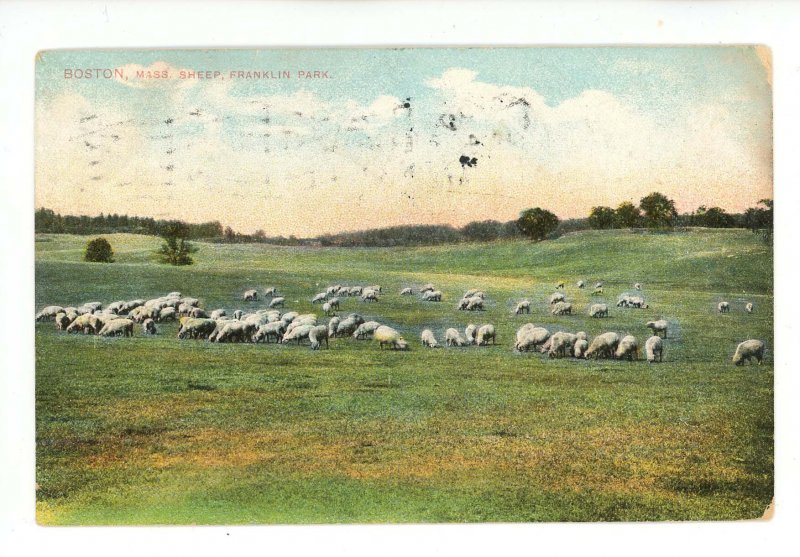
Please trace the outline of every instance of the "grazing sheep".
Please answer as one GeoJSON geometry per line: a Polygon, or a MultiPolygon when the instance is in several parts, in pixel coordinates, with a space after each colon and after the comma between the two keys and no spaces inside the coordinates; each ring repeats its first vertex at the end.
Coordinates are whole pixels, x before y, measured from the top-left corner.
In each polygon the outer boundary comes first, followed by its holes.
{"type": "Polygon", "coordinates": [[[80,333],[89,334],[94,332],[90,318],[93,316],[90,314],[80,314],[65,329],[67,333],[80,333]]]}
{"type": "Polygon", "coordinates": [[[461,347],[467,344],[466,338],[461,335],[457,329],[453,328],[448,328],[445,333],[445,340],[448,347],[452,346],[456,346],[461,347]]]}
{"type": "Polygon", "coordinates": [[[342,289],[342,285],[332,285],[334,286],[329,286],[326,290],[326,294],[329,295],[333,295],[337,293],[342,289]]]}
{"type": "Polygon", "coordinates": [[[283,297],[275,297],[269,302],[268,306],[269,308],[284,307],[285,305],[285,298],[283,297]]]}
{"type": "Polygon", "coordinates": [[[177,313],[175,309],[171,307],[166,307],[159,312],[158,320],[161,322],[168,321],[175,321],[177,318],[177,313]]]}
{"type": "Polygon", "coordinates": [[[578,280],[576,284],[579,289],[583,289],[585,286],[585,281],[581,280],[578,280]]]}
{"type": "Polygon", "coordinates": [[[558,358],[565,357],[573,352],[573,346],[578,339],[577,335],[568,332],[558,331],[551,336],[549,340],[549,345],[547,348],[548,356],[551,358],[558,358]]]}
{"type": "Polygon", "coordinates": [[[564,281],[557,282],[556,289],[562,289],[562,291],[565,287],[565,285],[564,281]]]}
{"type": "Polygon", "coordinates": [[[375,321],[369,321],[359,325],[352,334],[352,337],[357,340],[366,339],[370,338],[371,334],[372,336],[377,329],[381,324],[375,321]]]}
{"type": "Polygon", "coordinates": [[[752,364],[752,358],[755,358],[759,365],[761,365],[763,361],[765,349],[765,344],[762,340],[750,339],[739,344],[734,355],[732,360],[735,365],[743,365],[745,361],[752,364]]]}
{"type": "Polygon", "coordinates": [[[465,329],[465,336],[467,340],[468,344],[475,344],[475,336],[477,329],[476,325],[469,323],[465,329]]]}
{"type": "Polygon", "coordinates": [[[440,347],[435,337],[433,332],[429,329],[424,329],[421,334],[421,341],[424,346],[431,348],[436,348],[440,347]]]}
{"type": "Polygon", "coordinates": [[[469,289],[464,293],[463,298],[463,299],[467,299],[472,297],[476,295],[479,291],[478,289],[469,289]]]}
{"type": "Polygon", "coordinates": [[[754,307],[752,302],[748,302],[745,306],[745,309],[747,313],[752,313],[753,311],[753,307],[754,307]]]}
{"type": "Polygon", "coordinates": [[[340,309],[340,300],[338,297],[334,297],[329,299],[327,303],[330,305],[330,308],[335,309],[340,309]]]}
{"type": "Polygon", "coordinates": [[[215,319],[216,320],[228,315],[224,309],[216,309],[211,312],[210,317],[211,319],[215,319]]]}
{"type": "Polygon", "coordinates": [[[435,286],[430,283],[424,285],[424,286],[420,288],[420,293],[423,294],[427,291],[431,291],[435,290],[435,286]]]}
{"type": "Polygon", "coordinates": [[[101,336],[118,336],[133,337],[133,332],[134,322],[129,319],[112,319],[105,324],[99,331],[97,334],[101,336]]]}
{"type": "MultiPolygon", "coordinates": [[[[457,305],[457,309],[460,311],[466,310],[466,309],[469,304],[470,298],[462,298],[457,305]]],[[[424,300],[424,295],[423,298],[424,300]]]]}
{"type": "Polygon", "coordinates": [[[588,348],[588,340],[579,338],[575,342],[573,348],[573,354],[575,358],[581,359],[585,357],[585,354],[588,348]]]}
{"type": "Polygon", "coordinates": [[[484,309],[483,303],[483,299],[477,296],[474,296],[468,300],[468,303],[465,309],[468,311],[483,311],[484,309]]]}
{"type": "Polygon", "coordinates": [[[125,301],[116,301],[106,306],[106,311],[108,311],[114,313],[120,313],[124,307],[126,303],[125,301]]]}
{"type": "Polygon", "coordinates": [[[640,283],[635,283],[634,285],[634,289],[639,290],[642,288],[640,283]]]}
{"type": "Polygon", "coordinates": [[[318,325],[312,327],[309,332],[308,336],[312,350],[316,350],[320,349],[322,341],[324,341],[327,348],[329,348],[328,331],[328,327],[325,325],[318,325]]]}
{"type": "Polygon", "coordinates": [[[72,321],[65,312],[58,312],[55,317],[55,324],[56,330],[66,330],[72,321]]]}
{"type": "Polygon", "coordinates": [[[328,294],[327,292],[322,292],[317,294],[312,298],[311,303],[314,304],[319,303],[323,303],[326,301],[328,294]]]}
{"type": "Polygon", "coordinates": [[[723,301],[718,304],[718,311],[721,313],[727,313],[730,311],[730,307],[728,302],[724,301],[723,301]]]}
{"type": "Polygon", "coordinates": [[[668,322],[663,319],[655,321],[650,321],[646,323],[646,327],[652,330],[654,335],[663,336],[663,338],[667,338],[668,322]]]}
{"type": "Polygon", "coordinates": [[[607,304],[601,304],[592,304],[589,309],[588,313],[590,317],[598,318],[607,317],[609,316],[609,312],[607,304]]]}
{"type": "Polygon", "coordinates": [[[343,320],[339,322],[336,328],[336,337],[342,337],[352,335],[357,329],[360,325],[355,320],[348,317],[343,320]]]}
{"type": "Polygon", "coordinates": [[[328,323],[329,333],[329,337],[335,337],[336,335],[338,325],[341,321],[339,317],[335,316],[330,319],[328,323]]]}
{"type": "Polygon", "coordinates": [[[657,359],[660,363],[663,358],[663,342],[660,336],[652,336],[645,342],[645,351],[647,362],[652,363],[657,359]]]}
{"type": "Polygon", "coordinates": [[[615,352],[620,341],[619,334],[612,332],[608,332],[599,335],[594,338],[587,349],[585,356],[587,358],[613,358],[615,352]]]}
{"type": "Polygon", "coordinates": [[[362,286],[353,286],[348,289],[347,290],[347,295],[351,297],[356,296],[360,296],[364,290],[362,286]]]}
{"type": "Polygon", "coordinates": [[[286,344],[292,340],[296,340],[299,345],[303,339],[308,338],[310,331],[317,325],[310,324],[307,324],[296,327],[290,331],[287,331],[283,336],[281,343],[286,344]]]}
{"type": "Polygon", "coordinates": [[[276,321],[260,325],[257,330],[253,335],[252,339],[255,344],[262,341],[269,343],[270,338],[275,338],[275,343],[281,343],[285,329],[284,323],[280,321],[276,321]]]}
{"type": "Polygon", "coordinates": [[[317,325],[317,320],[316,316],[312,314],[299,316],[287,325],[286,331],[287,333],[300,326],[307,325],[317,325]]]}
{"type": "Polygon", "coordinates": [[[243,299],[246,301],[258,301],[258,294],[256,290],[254,289],[250,289],[252,290],[247,290],[243,295],[243,299]]]}
{"type": "Polygon", "coordinates": [[[221,328],[218,324],[218,330],[212,341],[219,343],[234,342],[243,342],[247,340],[251,340],[255,329],[255,325],[246,323],[239,321],[232,320],[220,322],[221,328]]]}
{"type": "Polygon", "coordinates": [[[616,359],[622,359],[627,358],[629,361],[638,360],[638,343],[635,337],[628,335],[621,339],[616,350],[615,355],[616,359]]]}
{"type": "Polygon", "coordinates": [[[422,295],[422,300],[424,301],[437,302],[441,302],[442,298],[442,292],[438,290],[426,290],[422,295]]]}
{"type": "Polygon", "coordinates": [[[186,317],[181,319],[181,326],[178,335],[178,339],[193,338],[191,339],[207,338],[214,332],[217,326],[217,322],[211,319],[205,318],[186,317]]]}
{"type": "MultiPolygon", "coordinates": [[[[199,306],[199,299],[195,298],[187,297],[185,297],[180,300],[180,302],[189,306],[191,306],[195,307],[199,306]]],[[[134,302],[129,302],[129,304],[134,303],[137,301],[132,301],[134,302]]]]}
{"type": "Polygon", "coordinates": [[[377,291],[370,289],[364,289],[362,293],[361,298],[362,302],[377,302],[378,298],[377,291]]]}
{"type": "Polygon", "coordinates": [[[565,295],[563,292],[559,292],[552,294],[549,299],[549,305],[553,305],[559,302],[563,302],[566,300],[565,295]]]}
{"type": "Polygon", "coordinates": [[[382,293],[382,289],[380,285],[372,285],[364,288],[373,290],[378,293],[382,293]]]}
{"type": "Polygon", "coordinates": [[[381,324],[375,331],[373,336],[374,340],[378,341],[381,351],[385,344],[396,350],[408,350],[408,344],[400,334],[399,332],[392,328],[381,324]]]}
{"type": "Polygon", "coordinates": [[[89,308],[94,312],[101,310],[103,306],[101,302],[87,302],[81,305],[85,307],[89,308]]]}
{"type": "Polygon", "coordinates": [[[400,294],[402,296],[406,296],[413,295],[413,291],[412,288],[408,287],[401,289],[400,294]]]}
{"type": "Polygon", "coordinates": [[[171,292],[166,295],[165,297],[169,297],[170,298],[175,297],[179,298],[182,296],[181,292],[174,291],[176,292],[171,292]]]}
{"type": "Polygon", "coordinates": [[[479,346],[487,345],[490,338],[491,339],[493,346],[496,342],[496,331],[494,325],[490,324],[485,324],[478,328],[477,333],[475,339],[475,344],[479,346]]]}
{"type": "Polygon", "coordinates": [[[202,319],[209,318],[207,314],[203,309],[199,308],[195,308],[190,311],[189,316],[196,319],[202,319]]]}
{"type": "Polygon", "coordinates": [[[146,319],[142,324],[142,328],[143,334],[148,335],[157,335],[158,333],[154,320],[150,319],[146,319]]]}
{"type": "Polygon", "coordinates": [[[642,296],[631,296],[628,301],[629,306],[635,308],[647,309],[649,307],[642,296]]]}
{"type": "Polygon", "coordinates": [[[193,308],[193,306],[191,306],[185,303],[180,303],[177,309],[177,312],[179,316],[184,316],[188,315],[193,308]]]}
{"type": "Polygon", "coordinates": [[[268,296],[272,297],[276,296],[278,292],[276,287],[269,287],[264,290],[263,294],[265,297],[268,296]]]}
{"type": "Polygon", "coordinates": [[[283,314],[280,318],[281,321],[288,325],[290,323],[296,318],[300,315],[299,312],[293,311],[283,314]]]}
{"type": "Polygon", "coordinates": [[[333,311],[330,303],[327,302],[323,304],[322,309],[322,310],[325,314],[326,315],[330,316],[332,312],[333,311]]]}
{"type": "Polygon", "coordinates": [[[572,315],[572,304],[567,302],[557,302],[553,307],[550,314],[557,315],[572,315]]]}
{"type": "Polygon", "coordinates": [[[524,313],[530,314],[530,301],[526,300],[522,300],[524,301],[519,302],[516,307],[514,313],[517,315],[524,313]]]}
{"type": "Polygon", "coordinates": [[[519,329],[516,335],[515,350],[522,352],[526,352],[532,349],[536,349],[547,342],[551,336],[549,331],[542,327],[537,327],[530,322],[519,329]]]}
{"type": "Polygon", "coordinates": [[[50,320],[55,319],[56,315],[61,312],[64,312],[64,308],[60,306],[48,306],[43,308],[40,312],[36,314],[35,319],[37,322],[50,320]]]}

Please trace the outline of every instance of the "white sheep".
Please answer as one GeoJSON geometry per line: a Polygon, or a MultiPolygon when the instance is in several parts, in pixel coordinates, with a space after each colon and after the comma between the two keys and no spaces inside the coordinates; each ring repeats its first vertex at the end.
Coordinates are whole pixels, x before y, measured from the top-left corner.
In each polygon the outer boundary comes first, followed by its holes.
{"type": "Polygon", "coordinates": [[[324,303],[327,298],[328,294],[327,292],[322,292],[317,294],[312,298],[311,303],[313,304],[320,303],[324,303]]]}
{"type": "Polygon", "coordinates": [[[400,294],[402,296],[406,296],[413,295],[413,291],[412,288],[408,287],[401,289],[400,294]]]}
{"type": "Polygon", "coordinates": [[[64,312],[64,308],[60,306],[48,306],[43,308],[40,312],[36,314],[35,319],[37,321],[42,321],[51,320],[55,318],[58,313],[64,312]]]}
{"type": "Polygon", "coordinates": [[[585,356],[587,358],[612,358],[620,341],[620,338],[618,334],[614,332],[609,332],[598,335],[594,338],[587,349],[585,356]]]}
{"type": "Polygon", "coordinates": [[[154,335],[158,334],[157,328],[153,319],[146,319],[142,324],[142,330],[145,335],[154,335]]]}
{"type": "Polygon", "coordinates": [[[299,312],[293,311],[284,314],[280,316],[280,320],[285,324],[287,325],[300,315],[299,312]]]}
{"type": "Polygon", "coordinates": [[[276,298],[272,298],[268,305],[269,308],[285,307],[285,298],[283,297],[274,297],[276,298]]]}
{"type": "Polygon", "coordinates": [[[480,291],[477,289],[469,289],[465,293],[464,292],[463,299],[467,299],[472,297],[480,291]]]}
{"type": "Polygon", "coordinates": [[[663,342],[661,337],[655,335],[648,338],[645,344],[645,352],[648,363],[652,363],[656,361],[656,358],[660,363],[663,359],[663,342]]]}
{"type": "Polygon", "coordinates": [[[360,324],[354,319],[349,317],[340,321],[337,325],[336,332],[335,336],[342,337],[352,335],[356,331],[360,324]]]}
{"type": "Polygon", "coordinates": [[[551,335],[547,329],[542,327],[537,327],[529,322],[517,331],[515,349],[520,352],[524,352],[535,349],[544,344],[548,341],[551,335]]]}
{"type": "Polygon", "coordinates": [[[490,339],[491,339],[493,346],[496,342],[496,330],[493,324],[485,324],[478,328],[477,333],[475,339],[475,344],[479,346],[487,345],[490,339]]]}
{"type": "Polygon", "coordinates": [[[371,334],[372,336],[377,329],[381,324],[375,321],[368,321],[370,322],[361,323],[355,330],[352,334],[352,337],[357,340],[366,339],[370,338],[371,334]]]}
{"type": "Polygon", "coordinates": [[[422,294],[426,292],[427,291],[431,291],[435,290],[435,288],[433,284],[429,283],[427,284],[426,284],[420,288],[420,293],[422,294]]]}
{"type": "Polygon", "coordinates": [[[222,317],[227,316],[227,314],[226,310],[222,309],[217,309],[212,311],[209,317],[216,320],[222,317]]]}
{"type": "Polygon", "coordinates": [[[250,289],[252,290],[248,290],[243,293],[243,299],[246,301],[258,301],[258,294],[256,290],[254,289],[250,289]]]}
{"type": "Polygon", "coordinates": [[[553,307],[550,314],[557,315],[572,315],[572,304],[567,302],[557,302],[553,307]]]}
{"type": "Polygon", "coordinates": [[[376,290],[372,289],[364,289],[362,293],[361,298],[362,302],[378,302],[378,294],[376,290]]]}
{"type": "Polygon", "coordinates": [[[339,317],[335,316],[330,319],[328,323],[329,333],[329,337],[336,337],[337,328],[341,320],[339,317]]]}
{"type": "Polygon", "coordinates": [[[652,330],[653,335],[663,336],[663,338],[667,338],[668,322],[663,319],[659,320],[646,322],[646,327],[652,330]]]}
{"type": "Polygon", "coordinates": [[[429,329],[424,329],[421,334],[421,341],[424,346],[431,348],[435,348],[440,347],[435,337],[433,332],[429,329]]]}
{"type": "Polygon", "coordinates": [[[272,297],[277,296],[278,292],[276,287],[269,287],[264,290],[263,294],[265,297],[268,296],[272,297]]]}
{"type": "Polygon", "coordinates": [[[638,343],[636,338],[630,334],[621,339],[615,352],[616,359],[622,359],[626,358],[631,361],[638,359],[638,343]]]}
{"type": "Polygon", "coordinates": [[[524,313],[530,314],[530,300],[524,300],[519,302],[516,307],[514,313],[517,315],[524,313]]]}
{"type": "Polygon", "coordinates": [[[730,309],[730,306],[728,302],[724,301],[718,303],[718,311],[721,313],[728,313],[730,309]]]}
{"type": "Polygon", "coordinates": [[[484,301],[483,299],[477,296],[474,296],[468,300],[468,303],[465,309],[468,311],[483,311],[484,309],[483,303],[484,301]]]}
{"type": "Polygon", "coordinates": [[[577,335],[563,331],[559,331],[552,334],[549,340],[549,345],[547,350],[550,358],[556,358],[565,357],[573,352],[573,346],[578,339],[577,335]]]}
{"type": "Polygon", "coordinates": [[[199,319],[208,318],[207,314],[203,309],[199,308],[195,308],[190,311],[189,316],[193,318],[199,319]]]}
{"type": "Polygon", "coordinates": [[[99,331],[97,334],[101,336],[133,336],[133,332],[134,322],[129,319],[112,319],[106,323],[99,331]]]}
{"type": "Polygon", "coordinates": [[[178,335],[178,339],[193,338],[191,339],[207,338],[213,333],[217,326],[216,321],[206,318],[201,318],[185,317],[180,320],[181,326],[178,335]]]}
{"type": "Polygon", "coordinates": [[[312,350],[316,350],[320,349],[323,340],[325,343],[326,347],[329,347],[328,332],[328,327],[325,325],[317,325],[310,329],[308,336],[312,350]]]}
{"type": "Polygon", "coordinates": [[[55,317],[55,326],[57,330],[66,330],[72,321],[72,320],[68,314],[64,312],[58,312],[55,317]]]}
{"type": "Polygon", "coordinates": [[[596,303],[590,306],[588,313],[590,317],[598,318],[607,317],[609,316],[609,312],[607,304],[596,303]]]}
{"type": "Polygon", "coordinates": [[[385,344],[396,350],[408,350],[408,344],[400,334],[399,332],[392,328],[385,325],[380,325],[375,331],[373,336],[374,340],[378,341],[380,347],[382,350],[385,344]]]}
{"type": "Polygon", "coordinates": [[[442,292],[438,290],[425,290],[422,295],[422,301],[440,302],[442,299],[442,292]]]}
{"type": "Polygon", "coordinates": [[[588,348],[588,342],[586,339],[578,338],[575,342],[573,348],[573,353],[574,357],[580,359],[585,357],[586,352],[588,348]]]}
{"type": "Polygon", "coordinates": [[[159,312],[158,319],[160,322],[171,321],[175,321],[177,317],[177,311],[172,307],[166,307],[159,312]]]}
{"type": "Polygon", "coordinates": [[[752,313],[754,308],[754,306],[752,302],[748,302],[745,306],[745,309],[747,313],[752,313]]]}
{"type": "Polygon", "coordinates": [[[445,333],[445,340],[447,346],[456,346],[460,347],[467,344],[466,338],[461,335],[457,329],[453,328],[448,328],[445,333]]]}
{"type": "Polygon", "coordinates": [[[329,307],[332,309],[336,309],[336,310],[340,309],[340,299],[337,297],[333,297],[328,300],[329,307]]]}
{"type": "Polygon", "coordinates": [[[291,330],[287,330],[283,337],[281,341],[284,344],[288,343],[292,340],[296,340],[299,345],[301,341],[309,336],[310,332],[316,325],[310,324],[305,324],[296,327],[291,330]]]}
{"type": "Polygon", "coordinates": [[[330,316],[332,312],[333,311],[330,303],[328,302],[327,302],[323,304],[322,309],[322,310],[325,314],[326,315],[330,316]]]}
{"type": "Polygon", "coordinates": [[[585,281],[583,280],[578,280],[576,284],[579,289],[583,289],[585,286],[585,281]]]}
{"type": "Polygon", "coordinates": [[[475,344],[475,334],[477,330],[477,326],[471,323],[466,326],[465,331],[465,337],[469,345],[470,344],[475,344]]]}
{"type": "Polygon", "coordinates": [[[553,294],[552,294],[549,299],[549,305],[553,305],[559,302],[563,302],[566,300],[565,295],[563,292],[557,292],[553,294]]]}
{"type": "Polygon", "coordinates": [[[765,344],[763,341],[755,339],[750,339],[739,344],[734,355],[732,360],[735,365],[743,365],[745,361],[752,364],[752,358],[755,358],[758,364],[761,365],[763,361],[765,349],[765,344]]]}
{"type": "Polygon", "coordinates": [[[280,321],[274,321],[259,326],[252,338],[253,342],[257,343],[263,341],[269,343],[271,338],[275,338],[275,343],[281,343],[285,329],[284,323],[280,321]]]}

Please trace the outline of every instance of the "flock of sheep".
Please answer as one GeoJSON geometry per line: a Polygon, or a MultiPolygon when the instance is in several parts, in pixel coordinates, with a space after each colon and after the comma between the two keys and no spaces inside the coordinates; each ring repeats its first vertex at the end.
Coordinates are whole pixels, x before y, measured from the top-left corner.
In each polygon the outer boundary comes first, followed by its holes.
{"type": "MultiPolygon", "coordinates": [[[[373,339],[381,349],[408,350],[409,344],[396,329],[375,321],[366,321],[360,314],[336,315],[343,298],[357,296],[365,303],[379,302],[382,292],[381,286],[353,286],[333,285],[311,297],[311,304],[319,304],[329,320],[321,324],[316,314],[301,314],[296,311],[281,312],[276,308],[284,308],[285,300],[274,287],[264,290],[260,296],[270,299],[266,308],[248,312],[238,309],[229,315],[222,309],[208,311],[200,307],[200,300],[174,292],[158,298],[114,302],[104,307],[100,302],[89,302],[77,307],[46,306],[36,316],[37,321],[54,320],[57,330],[103,336],[133,336],[135,325],[139,325],[144,335],[158,335],[157,323],[176,321],[180,323],[178,339],[205,339],[211,342],[296,343],[307,341],[314,351],[328,345],[330,338],[350,337],[355,340],[373,339]]],[[[634,336],[608,332],[597,335],[590,342],[586,332],[551,331],[528,322],[517,330],[514,350],[523,353],[536,350],[553,358],[615,359],[632,361],[639,359],[639,342],[634,336]]],[[[444,330],[444,342],[447,347],[482,346],[497,343],[497,331],[492,323],[479,325],[469,324],[463,332],[453,328],[444,330]]],[[[661,318],[644,324],[653,333],[644,343],[645,359],[649,362],[662,361],[669,323],[661,318]]],[[[732,363],[738,365],[755,360],[761,365],[766,345],[760,340],[752,339],[738,344],[732,363]]],[[[563,282],[559,282],[549,300],[552,315],[571,315],[574,307],[566,299],[563,282]]],[[[486,294],[478,289],[469,289],[455,305],[462,311],[483,311],[486,294]]],[[[625,293],[618,298],[617,307],[645,309],[649,307],[641,295],[625,293]]],[[[429,283],[418,290],[421,302],[442,302],[442,292],[429,283]]],[[[427,327],[420,335],[421,345],[430,348],[442,347],[433,331],[427,327]]],[[[592,303],[587,310],[590,317],[601,318],[610,316],[607,303],[592,303]]],[[[516,304],[513,314],[531,313],[531,301],[523,300],[516,304]]],[[[243,293],[244,302],[259,301],[259,291],[252,289],[243,293]]],[[[720,302],[717,309],[721,314],[731,311],[729,302],[720,302]]],[[[400,296],[414,296],[413,288],[405,287],[400,292],[400,296]]],[[[603,294],[603,282],[598,282],[591,293],[603,294]]],[[[752,313],[754,304],[746,303],[745,312],[752,313]]],[[[578,281],[577,288],[585,288],[585,281],[578,281]]],[[[642,290],[638,282],[633,288],[642,290]]]]}

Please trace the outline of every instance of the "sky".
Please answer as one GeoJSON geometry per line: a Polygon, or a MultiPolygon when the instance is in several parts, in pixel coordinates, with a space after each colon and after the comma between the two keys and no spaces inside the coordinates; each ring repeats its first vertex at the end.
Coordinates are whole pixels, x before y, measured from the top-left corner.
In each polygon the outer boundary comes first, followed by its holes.
{"type": "Polygon", "coordinates": [[[595,205],[613,206],[659,191],[674,199],[680,212],[716,205],[736,213],[772,195],[772,122],[770,53],[764,47],[413,48],[395,49],[177,50],[47,51],[38,54],[36,68],[36,205],[67,214],[114,213],[201,222],[215,220],[244,233],[263,229],[268,235],[305,236],[403,224],[463,224],[477,220],[512,220],[526,207],[544,207],[562,218],[585,217],[595,205]],[[109,69],[99,78],[76,78],[87,69],[109,69]],[[275,78],[247,76],[248,71],[272,72],[275,78]],[[202,79],[186,77],[191,71],[204,73],[202,79]]]}

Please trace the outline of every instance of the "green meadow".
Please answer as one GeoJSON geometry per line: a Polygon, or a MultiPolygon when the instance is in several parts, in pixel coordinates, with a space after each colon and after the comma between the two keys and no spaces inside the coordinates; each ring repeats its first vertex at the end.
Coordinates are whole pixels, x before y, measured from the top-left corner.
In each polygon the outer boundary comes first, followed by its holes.
{"type": "Polygon", "coordinates": [[[199,299],[206,309],[257,309],[267,302],[242,302],[243,290],[276,286],[292,311],[322,313],[310,298],[330,284],[380,284],[384,290],[379,303],[344,298],[340,313],[356,312],[400,330],[411,345],[409,352],[381,351],[375,342],[333,338],[328,350],[313,351],[306,345],[222,344],[176,339],[177,324],[159,324],[159,336],[110,339],[57,332],[52,322],[36,323],[36,489],[38,522],[45,525],[720,520],[760,518],[773,494],[773,251],[747,230],[697,230],[666,233],[615,231],[583,232],[536,244],[519,241],[412,248],[295,248],[197,243],[196,265],[178,268],[157,264],[152,257],[158,238],[119,234],[106,235],[116,253],[113,265],[81,262],[88,236],[36,235],[36,307],[156,297],[176,290],[199,299]],[[642,346],[649,333],[643,324],[659,317],[670,322],[663,363],[550,359],[538,353],[517,354],[512,350],[516,329],[528,321],[555,330],[634,334],[642,346]],[[494,323],[499,334],[497,346],[427,349],[418,342],[422,328],[431,328],[442,343],[446,327],[462,329],[469,323],[494,323]],[[768,343],[765,364],[735,367],[730,360],[738,343],[754,337],[768,343]],[[549,313],[547,299],[561,279],[576,314],[557,318],[549,313]],[[397,295],[401,288],[431,282],[445,293],[441,304],[397,295]],[[486,312],[457,312],[455,304],[468,287],[487,293],[486,312]],[[615,308],[616,297],[640,281],[649,309],[615,308]],[[590,319],[585,311],[592,302],[609,303],[609,319],[590,319]],[[531,315],[512,315],[517,301],[530,299],[531,315]],[[591,296],[591,285],[603,279],[605,295],[591,296]],[[718,314],[716,304],[724,299],[731,303],[730,314],[718,314]],[[752,315],[743,310],[748,300],[756,306],[752,315]],[[578,290],[578,278],[590,287],[578,290]]]}

